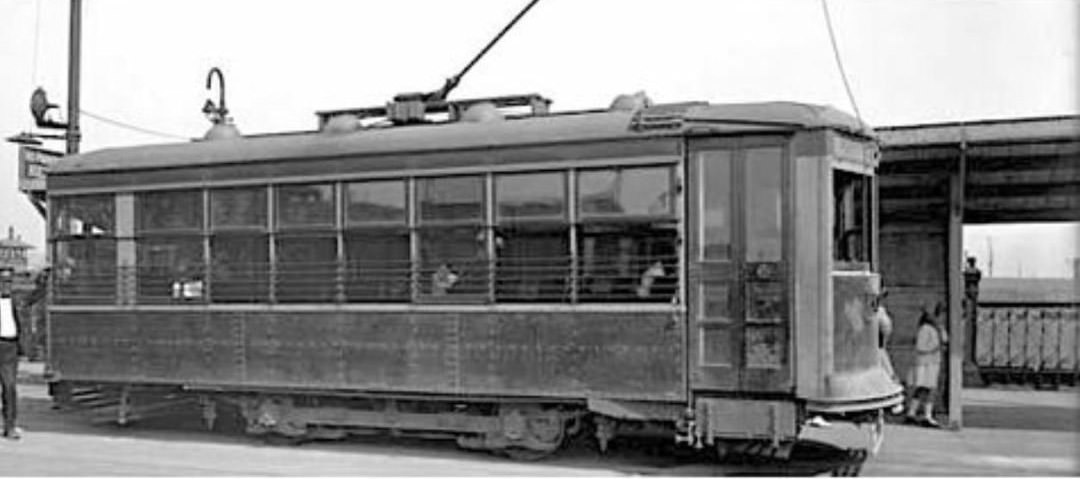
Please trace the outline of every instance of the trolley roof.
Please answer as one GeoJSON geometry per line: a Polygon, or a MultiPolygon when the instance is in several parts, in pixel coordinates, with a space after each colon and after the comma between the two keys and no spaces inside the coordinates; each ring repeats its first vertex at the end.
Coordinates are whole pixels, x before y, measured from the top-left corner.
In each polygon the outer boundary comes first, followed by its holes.
{"type": "Polygon", "coordinates": [[[711,104],[701,102],[657,105],[631,112],[607,110],[550,114],[476,123],[450,122],[398,127],[369,127],[346,133],[332,133],[312,131],[250,136],[234,139],[112,148],[66,157],[50,166],[49,175],[59,175],[98,172],[153,169],[295,159],[364,156],[456,150],[491,149],[523,145],[539,145],[666,136],[745,133],[752,132],[790,132],[808,129],[833,129],[862,136],[873,136],[872,130],[857,119],[832,107],[790,102],[727,104],[711,104]]]}

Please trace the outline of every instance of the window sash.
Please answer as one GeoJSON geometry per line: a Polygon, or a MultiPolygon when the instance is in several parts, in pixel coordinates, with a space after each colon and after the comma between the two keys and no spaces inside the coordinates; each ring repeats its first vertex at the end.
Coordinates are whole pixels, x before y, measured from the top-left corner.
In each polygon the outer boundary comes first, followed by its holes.
{"type": "Polygon", "coordinates": [[[372,181],[345,183],[344,187],[345,191],[344,205],[346,226],[406,225],[408,218],[408,205],[407,184],[405,180],[384,180],[380,181],[372,181]],[[364,202],[360,201],[360,197],[370,195],[371,201],[364,202]]]}
{"type": "Polygon", "coordinates": [[[349,230],[344,237],[345,261],[345,293],[347,302],[407,302],[411,300],[413,282],[410,232],[406,229],[386,229],[384,230],[349,230]]]}
{"type": "Polygon", "coordinates": [[[51,234],[54,239],[75,237],[104,236],[114,236],[116,227],[116,214],[115,199],[113,195],[81,195],[76,196],[59,197],[52,200],[53,222],[51,234]]]}
{"type": "Polygon", "coordinates": [[[417,196],[416,205],[418,212],[417,219],[421,225],[456,223],[484,223],[486,215],[485,184],[484,177],[479,175],[421,178],[416,181],[417,196]]]}
{"type": "Polygon", "coordinates": [[[331,228],[335,227],[335,217],[337,210],[333,183],[318,183],[316,184],[288,185],[278,185],[274,191],[275,203],[276,224],[279,230],[296,229],[331,228]]]}
{"type": "Polygon", "coordinates": [[[303,235],[278,235],[275,239],[275,298],[277,302],[336,302],[339,266],[336,235],[301,234],[303,235]]]}
{"type": "Polygon", "coordinates": [[[578,211],[581,218],[598,217],[668,217],[674,215],[675,184],[672,166],[647,166],[640,167],[593,169],[582,169],[577,176],[578,211]]]}
{"type": "Polygon", "coordinates": [[[267,302],[269,298],[269,283],[270,273],[268,236],[264,234],[219,234],[210,238],[210,300],[216,303],[256,303],[267,302]]]}
{"type": "Polygon", "coordinates": [[[136,216],[135,233],[156,232],[198,232],[203,230],[203,190],[176,190],[174,191],[144,192],[135,195],[135,208],[136,216]]]}
{"type": "Polygon", "coordinates": [[[573,271],[570,247],[570,225],[529,224],[498,228],[495,235],[498,253],[495,265],[495,300],[502,302],[569,302],[571,298],[570,290],[573,271]]]}
{"type": "Polygon", "coordinates": [[[781,261],[783,254],[783,216],[782,212],[783,198],[782,188],[783,174],[783,148],[778,147],[748,148],[745,152],[746,156],[744,176],[744,182],[746,186],[745,221],[745,260],[755,262],[770,262],[781,261]]]}
{"type": "Polygon", "coordinates": [[[137,261],[136,276],[136,296],[139,302],[202,301],[206,298],[205,287],[206,279],[203,240],[199,235],[157,235],[138,238],[135,243],[137,261]]]}
{"type": "Polygon", "coordinates": [[[543,172],[537,173],[504,174],[495,176],[495,186],[496,220],[501,223],[507,222],[528,221],[540,219],[565,220],[567,213],[568,197],[566,172],[543,172]]]}
{"type": "Polygon", "coordinates": [[[265,186],[249,188],[210,189],[210,210],[211,228],[216,231],[231,229],[265,230],[268,228],[267,191],[265,186]]]}
{"type": "Polygon", "coordinates": [[[58,240],[53,243],[54,253],[54,271],[51,276],[53,282],[55,299],[58,304],[78,303],[105,304],[114,303],[117,292],[117,272],[116,257],[117,241],[112,238],[90,238],[86,239],[76,239],[58,240]]]}

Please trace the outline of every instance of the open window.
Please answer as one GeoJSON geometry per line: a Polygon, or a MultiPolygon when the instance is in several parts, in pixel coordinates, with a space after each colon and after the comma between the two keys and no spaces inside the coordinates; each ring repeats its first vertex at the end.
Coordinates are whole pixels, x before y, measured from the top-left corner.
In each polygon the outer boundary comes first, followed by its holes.
{"type": "Polygon", "coordinates": [[[268,297],[269,260],[267,202],[267,188],[262,186],[210,190],[211,230],[210,248],[211,262],[211,298],[213,302],[231,303],[238,302],[264,302],[268,297]]]}
{"type": "Polygon", "coordinates": [[[833,241],[833,258],[836,269],[849,270],[868,270],[872,259],[872,227],[873,223],[872,192],[872,176],[836,169],[833,173],[833,223],[832,227],[833,241]]]}
{"type": "Polygon", "coordinates": [[[418,237],[420,258],[418,283],[420,298],[430,302],[481,302],[487,300],[490,289],[488,241],[488,229],[486,225],[485,181],[482,175],[470,175],[421,179],[417,181],[418,237]]]}
{"type": "Polygon", "coordinates": [[[569,283],[571,269],[569,235],[569,224],[567,220],[567,195],[566,172],[544,172],[500,175],[495,177],[496,221],[495,243],[496,253],[496,300],[502,302],[565,302],[570,300],[569,283]]]}
{"type": "Polygon", "coordinates": [[[408,302],[411,298],[411,255],[410,236],[408,227],[407,184],[404,179],[348,183],[344,185],[346,231],[344,237],[346,264],[345,291],[347,302],[408,302]]]}
{"type": "Polygon", "coordinates": [[[86,196],[59,197],[52,200],[52,235],[54,242],[54,294],[58,303],[110,303],[115,299],[116,279],[115,198],[111,195],[84,195],[86,196]]]}
{"type": "Polygon", "coordinates": [[[577,230],[579,271],[578,300],[585,302],[650,302],[667,303],[673,300],[677,291],[679,273],[676,247],[677,223],[674,205],[675,193],[673,169],[668,165],[584,170],[578,175],[578,199],[580,223],[577,230]]]}
{"type": "Polygon", "coordinates": [[[275,253],[276,267],[275,299],[279,302],[334,302],[336,298],[338,271],[337,236],[335,230],[335,185],[330,183],[316,184],[284,185],[277,187],[275,193],[276,219],[275,253]]]}
{"type": "Polygon", "coordinates": [[[140,302],[202,302],[205,298],[205,262],[203,252],[203,192],[199,190],[176,190],[140,193],[135,196],[137,272],[137,297],[140,302]]]}

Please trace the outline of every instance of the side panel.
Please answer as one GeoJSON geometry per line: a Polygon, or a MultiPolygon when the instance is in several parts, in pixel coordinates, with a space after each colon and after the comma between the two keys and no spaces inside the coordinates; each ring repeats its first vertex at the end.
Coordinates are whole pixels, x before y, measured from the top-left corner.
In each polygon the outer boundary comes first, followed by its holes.
{"type": "Polygon", "coordinates": [[[827,242],[831,235],[827,218],[829,209],[825,204],[826,197],[823,186],[828,184],[828,162],[825,156],[800,156],[795,159],[794,189],[795,229],[794,291],[793,326],[796,357],[796,390],[801,396],[818,397],[823,393],[823,376],[832,371],[825,366],[833,364],[831,343],[832,333],[832,305],[830,301],[832,285],[825,279],[831,266],[828,254],[829,246],[827,242]]]}
{"type": "Polygon", "coordinates": [[[539,312],[465,311],[448,313],[420,311],[210,311],[194,308],[81,312],[67,308],[50,312],[54,335],[51,365],[62,379],[186,384],[198,386],[273,387],[519,396],[676,400],[685,400],[682,314],[677,311],[539,312]]]}

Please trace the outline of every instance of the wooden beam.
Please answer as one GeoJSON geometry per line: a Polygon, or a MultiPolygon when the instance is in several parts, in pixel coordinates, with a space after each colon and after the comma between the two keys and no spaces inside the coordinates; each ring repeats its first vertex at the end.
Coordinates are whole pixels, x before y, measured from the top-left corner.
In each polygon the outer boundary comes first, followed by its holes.
{"type": "Polygon", "coordinates": [[[998,210],[1005,211],[1027,211],[1034,215],[1043,210],[1066,210],[1072,208],[1080,208],[1080,190],[1075,194],[1062,194],[1058,192],[1047,192],[1041,195],[1005,196],[982,196],[971,198],[965,206],[969,210],[992,211],[998,210]]]}
{"type": "Polygon", "coordinates": [[[950,176],[950,186],[948,224],[947,281],[948,315],[948,336],[947,391],[948,421],[951,428],[958,429],[962,427],[962,385],[963,373],[962,369],[965,345],[962,303],[964,292],[964,280],[962,272],[963,256],[964,186],[966,170],[966,143],[960,142],[960,152],[955,167],[950,176]]]}
{"type": "Polygon", "coordinates": [[[965,212],[965,224],[1025,223],[1038,222],[1075,222],[1080,221],[1080,209],[1073,208],[1063,209],[1021,210],[983,210],[968,208],[965,212]]]}
{"type": "Polygon", "coordinates": [[[970,143],[1006,140],[1016,142],[1030,142],[1056,138],[1076,138],[1080,132],[1080,114],[1042,117],[986,120],[929,124],[882,127],[875,129],[884,145],[918,145],[970,143]]]}

